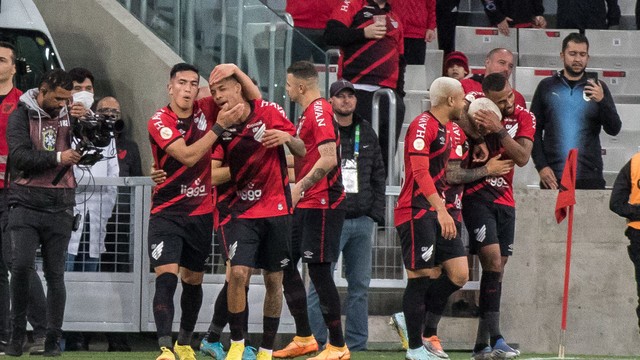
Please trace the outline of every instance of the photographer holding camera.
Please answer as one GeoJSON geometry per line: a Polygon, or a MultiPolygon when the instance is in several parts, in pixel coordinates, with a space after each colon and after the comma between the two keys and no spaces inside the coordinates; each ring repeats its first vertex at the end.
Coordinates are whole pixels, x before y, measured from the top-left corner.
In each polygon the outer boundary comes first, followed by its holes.
{"type": "Polygon", "coordinates": [[[32,89],[21,96],[18,107],[9,117],[7,135],[11,184],[9,195],[9,230],[13,245],[12,275],[11,279],[13,332],[11,341],[5,350],[6,355],[17,356],[22,355],[22,342],[26,329],[26,312],[29,300],[30,273],[33,269],[37,248],[41,245],[47,289],[47,331],[44,356],[56,356],[60,354],[59,340],[62,332],[66,295],[64,280],[65,254],[73,223],[73,207],[75,203],[75,178],[70,167],[80,160],[81,154],[71,148],[70,117],[67,111],[67,106],[71,98],[72,80],[68,73],[59,68],[45,73],[38,88],[32,89]],[[54,178],[65,166],[67,170],[56,185],[52,184],[54,178]]]}

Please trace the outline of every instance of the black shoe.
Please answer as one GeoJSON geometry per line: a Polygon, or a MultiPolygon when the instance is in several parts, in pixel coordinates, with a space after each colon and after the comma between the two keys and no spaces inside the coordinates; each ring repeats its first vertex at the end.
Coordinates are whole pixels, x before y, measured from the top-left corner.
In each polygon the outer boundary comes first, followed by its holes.
{"type": "Polygon", "coordinates": [[[61,350],[59,340],[57,336],[53,335],[47,335],[44,348],[43,356],[48,357],[61,356],[61,350]]]}
{"type": "Polygon", "coordinates": [[[18,357],[23,355],[22,343],[21,342],[17,343],[11,342],[6,345],[4,350],[4,354],[10,356],[14,356],[18,357]]]}

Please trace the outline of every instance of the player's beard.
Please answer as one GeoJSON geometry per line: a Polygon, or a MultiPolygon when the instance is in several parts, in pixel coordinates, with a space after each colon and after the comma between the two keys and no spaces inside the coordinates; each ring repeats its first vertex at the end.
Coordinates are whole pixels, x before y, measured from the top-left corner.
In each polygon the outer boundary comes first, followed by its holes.
{"type": "Polygon", "coordinates": [[[578,72],[574,71],[571,65],[565,64],[564,67],[564,69],[567,75],[568,75],[571,77],[580,77],[584,74],[585,70],[586,67],[582,67],[581,71],[578,72]]]}
{"type": "Polygon", "coordinates": [[[353,111],[344,112],[337,109],[334,109],[334,113],[335,113],[340,116],[345,117],[352,115],[355,112],[353,111]]]}

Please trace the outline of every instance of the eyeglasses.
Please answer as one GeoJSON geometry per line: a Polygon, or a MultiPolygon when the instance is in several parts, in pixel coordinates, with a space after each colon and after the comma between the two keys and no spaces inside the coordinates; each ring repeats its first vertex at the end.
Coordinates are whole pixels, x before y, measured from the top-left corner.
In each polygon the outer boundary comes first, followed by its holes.
{"type": "Polygon", "coordinates": [[[96,113],[102,115],[111,117],[115,119],[119,119],[121,118],[121,114],[120,110],[113,108],[101,108],[96,110],[96,113]]]}

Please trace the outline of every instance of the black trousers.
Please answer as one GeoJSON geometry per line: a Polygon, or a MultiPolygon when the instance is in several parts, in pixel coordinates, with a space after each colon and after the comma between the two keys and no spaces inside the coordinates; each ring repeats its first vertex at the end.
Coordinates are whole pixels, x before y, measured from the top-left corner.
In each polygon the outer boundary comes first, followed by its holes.
{"type": "Polygon", "coordinates": [[[56,213],[44,212],[20,206],[16,206],[9,209],[9,232],[12,243],[11,286],[11,297],[12,301],[11,316],[13,324],[13,338],[18,339],[23,336],[26,329],[27,311],[30,300],[30,289],[33,278],[36,250],[41,247],[44,274],[47,282],[47,304],[46,309],[47,333],[57,337],[61,337],[66,297],[66,290],[64,282],[64,276],[66,253],[73,223],[73,212],[72,208],[56,213]]]}
{"type": "Polygon", "coordinates": [[[628,227],[625,234],[630,240],[630,244],[628,247],[628,253],[630,258],[633,263],[635,271],[635,277],[637,289],[638,301],[638,305],[636,309],[638,319],[638,323],[640,327],[640,230],[628,227]]]}
{"type": "Polygon", "coordinates": [[[444,51],[445,55],[455,50],[455,28],[457,24],[458,16],[458,7],[461,0],[437,0],[436,5],[437,32],[439,48],[444,51]]]}

